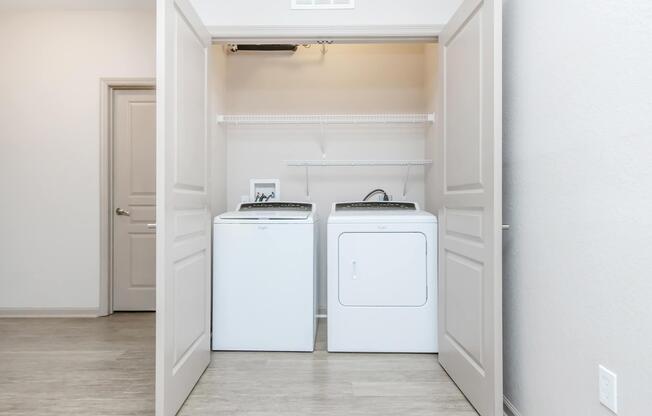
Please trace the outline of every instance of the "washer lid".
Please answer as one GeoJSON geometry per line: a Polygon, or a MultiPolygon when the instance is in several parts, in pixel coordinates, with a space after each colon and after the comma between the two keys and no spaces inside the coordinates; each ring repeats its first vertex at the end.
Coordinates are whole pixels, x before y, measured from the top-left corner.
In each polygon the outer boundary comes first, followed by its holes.
{"type": "Polygon", "coordinates": [[[227,219],[236,220],[240,219],[249,220],[263,219],[280,220],[305,220],[312,214],[313,208],[313,204],[309,203],[281,202],[265,202],[261,203],[241,203],[236,211],[226,213],[219,216],[220,219],[227,219]]]}

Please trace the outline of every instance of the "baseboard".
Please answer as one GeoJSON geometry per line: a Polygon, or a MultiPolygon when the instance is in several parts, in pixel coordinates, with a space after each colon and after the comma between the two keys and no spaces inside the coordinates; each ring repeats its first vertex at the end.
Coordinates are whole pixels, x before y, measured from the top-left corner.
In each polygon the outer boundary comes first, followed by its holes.
{"type": "Polygon", "coordinates": [[[100,314],[98,308],[15,308],[8,308],[0,307],[0,318],[97,318],[100,314]]]}
{"type": "Polygon", "coordinates": [[[507,416],[521,416],[521,414],[520,413],[507,397],[504,397],[504,415],[507,416]]]}

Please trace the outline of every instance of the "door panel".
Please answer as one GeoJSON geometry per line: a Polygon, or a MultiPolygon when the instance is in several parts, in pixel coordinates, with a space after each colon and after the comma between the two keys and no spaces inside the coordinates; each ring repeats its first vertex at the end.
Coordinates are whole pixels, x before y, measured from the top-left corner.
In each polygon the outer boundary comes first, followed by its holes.
{"type": "Polygon", "coordinates": [[[154,90],[116,90],[113,94],[113,170],[114,174],[113,203],[114,218],[113,225],[113,307],[114,311],[155,311],[155,231],[146,225],[156,222],[156,163],[156,99],[154,90]],[[114,208],[123,208],[129,215],[117,215],[114,208]]]}
{"type": "Polygon", "coordinates": [[[469,360],[479,368],[485,366],[482,354],[482,303],[483,267],[482,263],[458,255],[448,250],[444,259],[447,275],[456,277],[447,280],[446,291],[445,295],[447,299],[446,321],[445,325],[447,337],[462,351],[468,355],[469,360]]]}
{"type": "Polygon", "coordinates": [[[177,0],[159,0],[157,4],[158,47],[157,52],[158,116],[157,143],[157,274],[156,393],[156,416],[167,416],[176,414],[210,361],[211,216],[208,204],[208,141],[210,134],[208,86],[210,37],[187,1],[177,0]]]}
{"type": "Polygon", "coordinates": [[[466,0],[440,35],[440,83],[439,122],[440,151],[443,156],[441,169],[443,206],[440,212],[439,291],[439,322],[440,362],[481,416],[502,415],[502,218],[501,56],[501,2],[497,0],[466,0]]]}
{"type": "Polygon", "coordinates": [[[423,306],[427,301],[426,237],[420,233],[342,233],[339,238],[339,302],[344,306],[423,306]]]}
{"type": "MultiPolygon", "coordinates": [[[[132,287],[139,288],[155,288],[155,272],[154,268],[155,262],[155,234],[151,234],[132,235],[130,243],[132,258],[138,261],[132,261],[130,271],[131,279],[130,279],[132,287]]],[[[150,310],[154,310],[155,304],[155,296],[152,296],[152,301],[150,310]]]]}
{"type": "Polygon", "coordinates": [[[482,136],[481,123],[482,119],[481,110],[481,73],[480,66],[482,41],[481,36],[481,9],[477,9],[460,30],[452,35],[450,40],[444,46],[446,55],[445,68],[468,68],[461,71],[452,70],[446,72],[446,112],[447,116],[445,125],[446,137],[456,138],[446,142],[445,153],[445,160],[452,162],[446,164],[446,191],[482,189],[482,136]]]}

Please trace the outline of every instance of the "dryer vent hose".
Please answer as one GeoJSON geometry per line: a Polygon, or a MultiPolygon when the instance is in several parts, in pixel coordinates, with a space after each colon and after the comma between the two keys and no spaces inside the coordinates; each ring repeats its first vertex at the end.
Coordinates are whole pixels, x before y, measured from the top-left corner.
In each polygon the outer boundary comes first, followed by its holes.
{"type": "Polygon", "coordinates": [[[381,193],[383,194],[383,201],[389,201],[389,197],[387,193],[382,189],[375,189],[369,193],[364,197],[363,201],[366,201],[371,197],[376,194],[381,193]]]}

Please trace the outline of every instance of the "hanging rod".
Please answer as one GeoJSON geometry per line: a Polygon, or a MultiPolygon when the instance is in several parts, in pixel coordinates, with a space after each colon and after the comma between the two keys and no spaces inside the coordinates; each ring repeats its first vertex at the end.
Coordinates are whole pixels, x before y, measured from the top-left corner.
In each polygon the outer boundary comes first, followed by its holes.
{"type": "Polygon", "coordinates": [[[366,166],[423,166],[433,164],[432,160],[327,160],[298,160],[294,161],[286,161],[287,166],[296,167],[329,167],[334,166],[343,167],[366,166]]]}
{"type": "Polygon", "coordinates": [[[262,114],[258,115],[217,115],[217,123],[236,124],[335,124],[390,123],[406,124],[413,123],[431,123],[435,121],[435,113],[416,113],[412,114],[407,113],[403,114],[358,114],[306,115],[266,115],[262,114]]]}

